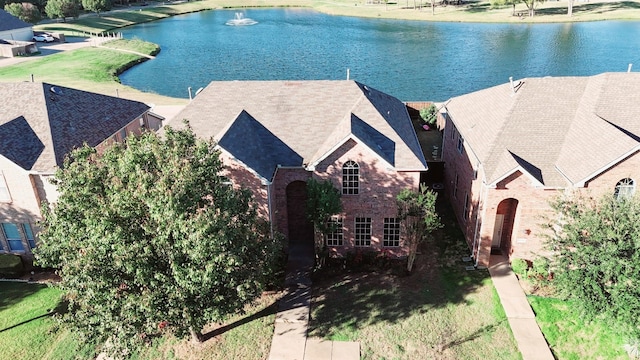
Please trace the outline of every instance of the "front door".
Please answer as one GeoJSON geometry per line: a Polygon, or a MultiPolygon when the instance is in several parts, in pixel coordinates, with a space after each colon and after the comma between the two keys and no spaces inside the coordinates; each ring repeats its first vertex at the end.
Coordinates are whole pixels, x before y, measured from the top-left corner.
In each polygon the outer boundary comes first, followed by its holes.
{"type": "Polygon", "coordinates": [[[504,214],[496,214],[496,218],[494,227],[494,231],[491,246],[492,250],[501,248],[502,235],[502,232],[504,224],[504,214]]]}

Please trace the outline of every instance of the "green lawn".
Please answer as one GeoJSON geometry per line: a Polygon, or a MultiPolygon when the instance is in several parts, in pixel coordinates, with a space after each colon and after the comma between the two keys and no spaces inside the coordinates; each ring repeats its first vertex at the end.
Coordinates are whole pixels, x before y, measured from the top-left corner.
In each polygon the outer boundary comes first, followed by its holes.
{"type": "MultiPolygon", "coordinates": [[[[155,94],[145,93],[120,84],[118,76],[124,70],[148,59],[139,55],[105,48],[87,47],[74,50],[61,52],[42,57],[37,57],[21,63],[0,68],[0,81],[29,81],[32,73],[35,81],[46,82],[63,86],[115,96],[117,88],[120,97],[146,102],[166,105],[184,103],[185,100],[166,97],[155,94]]],[[[158,45],[140,40],[118,40],[104,44],[104,46],[134,51],[151,55],[158,51],[158,45]]]]}
{"type": "MultiPolygon", "coordinates": [[[[54,360],[75,359],[95,359],[95,347],[78,341],[70,332],[60,327],[51,315],[57,308],[62,311],[63,306],[59,306],[61,295],[59,290],[44,285],[13,282],[0,282],[0,359],[50,359],[54,360]]],[[[258,360],[267,358],[270,347],[276,308],[277,293],[266,293],[254,305],[246,308],[247,313],[230,318],[225,324],[213,324],[204,330],[207,340],[199,345],[192,345],[187,341],[181,341],[171,336],[160,339],[140,353],[133,354],[132,359],[146,360],[167,359],[237,359],[258,360]]]]}
{"type": "Polygon", "coordinates": [[[81,358],[93,358],[94,350],[91,346],[79,342],[66,330],[58,328],[57,323],[50,316],[59,304],[60,298],[59,290],[39,284],[32,284],[12,282],[0,282],[0,351],[2,359],[48,359],[57,360],[81,358]]]}
{"type": "MultiPolygon", "coordinates": [[[[361,273],[347,273],[339,275],[317,275],[313,287],[312,318],[309,331],[311,336],[334,340],[360,341],[362,359],[521,359],[520,355],[495,289],[486,270],[467,271],[461,257],[469,255],[454,220],[445,221],[445,229],[439,233],[437,239],[426,244],[417,259],[411,276],[398,276],[387,272],[361,273]]],[[[450,213],[445,219],[454,219],[450,213]]]]}
{"type": "Polygon", "coordinates": [[[587,322],[578,314],[571,310],[571,302],[550,298],[534,296],[529,296],[528,299],[536,315],[536,320],[557,359],[564,360],[599,359],[629,359],[623,347],[625,340],[613,332],[611,328],[600,322],[587,322]]]}

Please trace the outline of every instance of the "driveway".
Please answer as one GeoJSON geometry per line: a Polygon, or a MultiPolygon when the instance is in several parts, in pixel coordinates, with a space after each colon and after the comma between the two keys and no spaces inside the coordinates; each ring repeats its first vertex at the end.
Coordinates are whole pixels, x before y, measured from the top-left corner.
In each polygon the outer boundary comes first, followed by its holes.
{"type": "Polygon", "coordinates": [[[27,57],[20,57],[6,58],[0,57],[0,67],[8,66],[43,57],[49,55],[64,51],[79,49],[80,48],[99,45],[106,41],[112,40],[112,38],[100,37],[89,38],[77,37],[66,37],[66,42],[62,43],[57,41],[49,43],[36,43],[40,54],[27,57]]]}

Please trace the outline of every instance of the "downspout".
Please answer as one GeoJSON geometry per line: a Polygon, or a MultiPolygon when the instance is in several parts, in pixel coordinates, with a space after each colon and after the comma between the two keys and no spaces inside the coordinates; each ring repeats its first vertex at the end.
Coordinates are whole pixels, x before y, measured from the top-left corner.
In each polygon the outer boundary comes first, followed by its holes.
{"type": "Polygon", "coordinates": [[[488,192],[488,187],[485,182],[484,175],[484,170],[483,173],[483,180],[481,184],[482,188],[481,189],[482,207],[482,212],[481,216],[477,216],[476,223],[476,234],[474,234],[474,241],[476,249],[475,257],[475,262],[474,266],[477,268],[478,267],[480,247],[481,242],[481,238],[478,237],[479,225],[480,219],[484,219],[486,214],[486,200],[488,192]],[[482,193],[483,188],[484,190],[484,196],[482,193]]]}
{"type": "MultiPolygon", "coordinates": [[[[269,218],[271,239],[272,238],[273,240],[274,236],[273,214],[272,199],[272,190],[273,182],[270,182],[267,186],[268,207],[269,218]]],[[[274,178],[275,180],[275,176],[274,174],[274,178]]]]}

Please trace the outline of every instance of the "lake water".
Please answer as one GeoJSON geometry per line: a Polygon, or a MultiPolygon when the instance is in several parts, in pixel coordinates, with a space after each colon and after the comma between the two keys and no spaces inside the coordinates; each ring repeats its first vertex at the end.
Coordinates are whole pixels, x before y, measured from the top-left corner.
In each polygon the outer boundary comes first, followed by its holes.
{"type": "Polygon", "coordinates": [[[120,76],[122,83],[143,90],[169,96],[187,98],[189,86],[195,91],[214,80],[256,80],[345,79],[349,68],[351,78],[388,93],[404,101],[419,100],[442,101],[451,97],[507,82],[512,75],[516,79],[524,77],[590,75],[612,71],[626,71],[630,62],[640,69],[640,22],[620,21],[556,24],[501,24],[445,23],[358,18],[326,15],[308,9],[249,9],[243,11],[244,16],[259,21],[255,26],[228,26],[224,23],[233,18],[236,11],[208,11],[172,17],[123,29],[124,38],[138,38],[159,44],[162,50],[157,58],[136,66],[120,76]]]}

